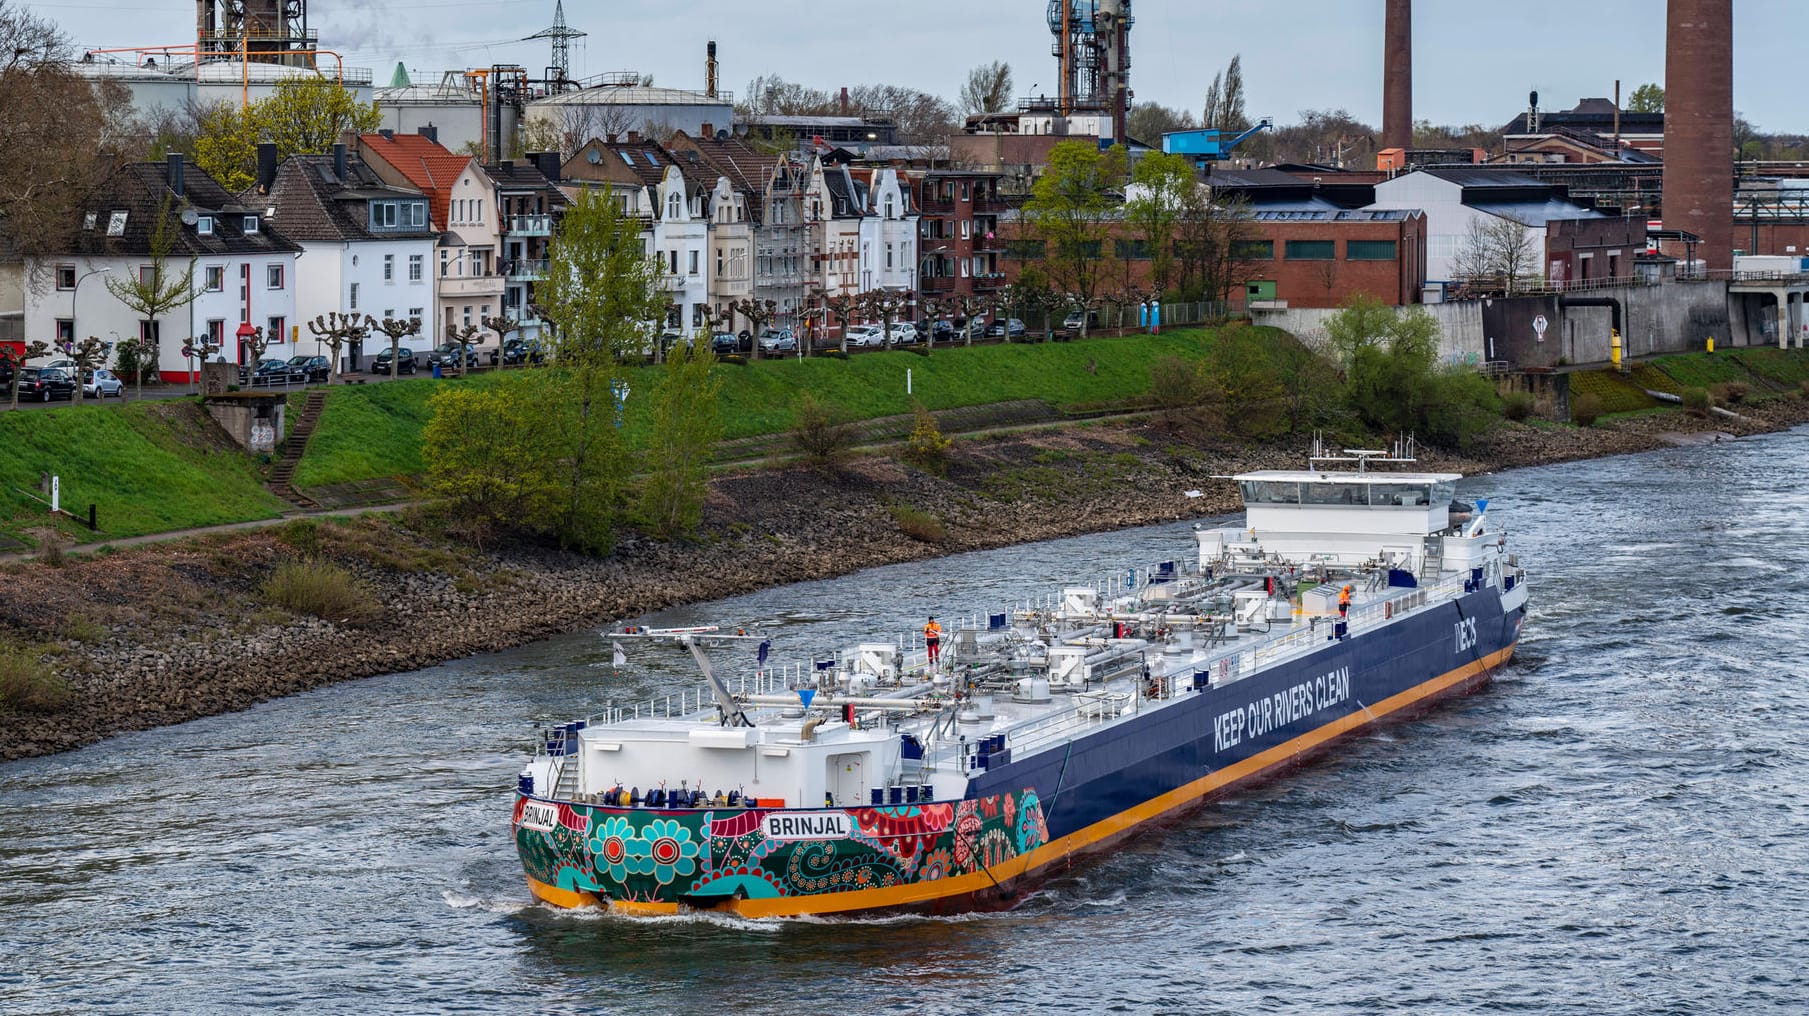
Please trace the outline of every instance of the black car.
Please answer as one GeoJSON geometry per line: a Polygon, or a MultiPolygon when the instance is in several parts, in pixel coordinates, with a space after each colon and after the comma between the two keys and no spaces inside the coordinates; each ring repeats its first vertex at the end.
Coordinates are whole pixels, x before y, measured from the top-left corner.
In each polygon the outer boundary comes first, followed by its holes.
{"type": "Polygon", "coordinates": [[[74,377],[66,370],[60,368],[40,367],[27,367],[19,371],[17,380],[18,398],[48,402],[54,399],[72,399],[76,388],[74,377]]]}
{"type": "MultiPolygon", "coordinates": [[[[460,353],[461,347],[459,343],[448,341],[428,353],[428,365],[438,365],[445,369],[455,368],[460,361],[460,353]]],[[[479,367],[479,357],[474,347],[464,346],[464,367],[469,368],[479,367]]]]}
{"type": "MultiPolygon", "coordinates": [[[[414,351],[403,346],[399,351],[394,351],[396,367],[395,374],[414,374],[417,368],[414,351]]],[[[372,359],[366,372],[373,375],[387,375],[391,374],[392,350],[385,347],[372,359]]]]}
{"type": "Polygon", "coordinates": [[[509,339],[503,345],[500,352],[493,350],[488,355],[493,366],[502,365],[543,364],[546,360],[546,351],[538,339],[509,339]]]}
{"type": "Polygon", "coordinates": [[[289,359],[288,364],[291,375],[309,383],[327,381],[330,375],[330,362],[325,355],[309,356],[297,355],[289,359]]]}
{"type": "Polygon", "coordinates": [[[14,379],[16,371],[11,363],[4,359],[0,359],[0,391],[4,391],[11,384],[14,379]]]}
{"type": "Polygon", "coordinates": [[[240,385],[252,387],[263,387],[287,384],[300,378],[291,371],[288,361],[272,358],[260,361],[254,368],[241,367],[239,371],[240,385]]]}

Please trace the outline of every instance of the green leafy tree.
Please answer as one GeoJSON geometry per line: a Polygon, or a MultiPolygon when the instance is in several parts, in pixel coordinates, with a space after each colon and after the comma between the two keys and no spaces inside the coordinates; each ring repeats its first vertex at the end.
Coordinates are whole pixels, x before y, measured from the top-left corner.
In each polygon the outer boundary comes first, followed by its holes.
{"type": "Polygon", "coordinates": [[[557,330],[555,353],[561,369],[550,440],[560,453],[564,475],[556,532],[564,545],[602,552],[610,545],[612,522],[629,464],[619,431],[620,406],[629,393],[624,363],[642,356],[666,303],[658,263],[646,255],[640,237],[640,222],[624,213],[607,194],[588,189],[580,192],[568,207],[550,249],[548,279],[536,290],[540,305],[557,330]]]}
{"type": "MultiPolygon", "coordinates": [[[[157,359],[156,347],[161,337],[161,318],[193,302],[200,295],[195,286],[196,261],[191,256],[183,265],[172,256],[180,230],[180,219],[174,214],[173,199],[166,197],[155,216],[148,242],[149,264],[135,273],[109,274],[103,279],[109,291],[119,302],[139,315],[148,324],[144,331],[151,347],[138,362],[155,366],[157,359]]],[[[139,394],[142,395],[142,369],[138,373],[139,394]]]]}
{"type": "Polygon", "coordinates": [[[1284,391],[1266,336],[1252,328],[1229,328],[1221,331],[1214,342],[1201,372],[1205,398],[1215,411],[1221,426],[1232,433],[1251,438],[1272,438],[1284,429],[1284,391]]]}
{"type": "Polygon", "coordinates": [[[718,402],[723,380],[712,373],[718,361],[706,340],[690,344],[680,343],[669,354],[663,374],[650,397],[650,427],[646,473],[640,499],[641,515],[662,538],[692,531],[700,524],[707,490],[708,458],[722,434],[723,426],[718,402]]]}
{"type": "Polygon", "coordinates": [[[953,442],[943,434],[933,414],[920,403],[913,403],[913,427],[907,439],[904,454],[906,461],[926,472],[941,475],[946,471],[947,453],[953,442]]]}
{"type": "Polygon", "coordinates": [[[1189,160],[1184,155],[1150,152],[1140,160],[1132,177],[1137,190],[1124,206],[1125,218],[1145,245],[1151,262],[1150,279],[1158,295],[1166,293],[1174,276],[1176,235],[1191,193],[1203,189],[1189,160]]]}
{"type": "Polygon", "coordinates": [[[196,162],[231,191],[241,191],[255,182],[257,143],[275,143],[279,160],[298,154],[325,154],[344,134],[374,132],[382,123],[376,103],[363,103],[337,82],[317,75],[283,78],[270,96],[239,109],[226,105],[216,106],[201,114],[195,145],[196,162]]]}
{"type": "Polygon", "coordinates": [[[1461,449],[1489,427],[1496,417],[1494,389],[1479,374],[1460,368],[1441,368],[1437,356],[1438,324],[1430,315],[1418,307],[1402,315],[1367,294],[1360,294],[1327,321],[1326,331],[1345,374],[1345,403],[1364,425],[1379,433],[1418,433],[1427,439],[1461,449]]]}
{"type": "Polygon", "coordinates": [[[1034,236],[1045,241],[1050,248],[1043,265],[1055,287],[1069,297],[1070,301],[1090,308],[1096,304],[1104,279],[1109,278],[1108,247],[1126,173],[1126,150],[1120,145],[1102,153],[1095,144],[1074,141],[1057,144],[1051,151],[1048,170],[1036,182],[1033,195],[1023,209],[1034,236]]]}
{"type": "Polygon", "coordinates": [[[562,485],[557,457],[547,452],[543,435],[545,375],[538,373],[526,377],[514,376],[498,384],[475,388],[459,386],[442,388],[430,400],[432,415],[424,431],[422,452],[432,493],[445,501],[457,531],[481,545],[505,531],[547,528],[557,509],[562,485]]]}
{"type": "Polygon", "coordinates": [[[1635,88],[1630,95],[1627,106],[1628,112],[1641,113],[1662,113],[1665,108],[1665,87],[1656,83],[1645,83],[1635,88]]]}

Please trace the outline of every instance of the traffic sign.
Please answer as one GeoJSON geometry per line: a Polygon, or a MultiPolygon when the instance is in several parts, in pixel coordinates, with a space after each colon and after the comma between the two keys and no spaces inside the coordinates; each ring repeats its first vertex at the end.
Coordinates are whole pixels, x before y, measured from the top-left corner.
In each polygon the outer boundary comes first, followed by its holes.
{"type": "Polygon", "coordinates": [[[1537,336],[1537,341],[1542,343],[1549,326],[1548,319],[1541,313],[1534,318],[1533,323],[1533,327],[1537,336]]]}

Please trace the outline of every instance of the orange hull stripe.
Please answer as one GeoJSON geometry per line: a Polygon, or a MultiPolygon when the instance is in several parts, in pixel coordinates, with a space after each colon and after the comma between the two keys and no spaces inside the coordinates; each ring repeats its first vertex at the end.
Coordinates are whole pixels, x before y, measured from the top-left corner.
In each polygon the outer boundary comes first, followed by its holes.
{"type": "MultiPolygon", "coordinates": [[[[1507,662],[1516,647],[1510,647],[1454,670],[1220,770],[1067,835],[985,871],[907,885],[818,895],[726,901],[720,909],[751,918],[796,916],[911,907],[944,898],[983,892],[1053,863],[1071,859],[1074,854],[1266,770],[1287,764],[1338,738],[1443,693],[1507,662]]],[[[541,892],[542,887],[562,896],[595,901],[589,893],[569,893],[529,880],[537,895],[555,905],[569,906],[541,892]]],[[[656,910],[657,905],[611,903],[616,907],[642,913],[671,913],[677,908],[656,910]]]]}

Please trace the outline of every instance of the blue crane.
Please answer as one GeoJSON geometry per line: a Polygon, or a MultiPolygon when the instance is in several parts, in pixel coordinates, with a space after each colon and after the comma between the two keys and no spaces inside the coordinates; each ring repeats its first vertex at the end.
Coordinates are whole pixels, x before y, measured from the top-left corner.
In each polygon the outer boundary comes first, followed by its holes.
{"type": "Polygon", "coordinates": [[[1252,127],[1234,136],[1219,128],[1209,128],[1166,133],[1162,138],[1162,151],[1168,154],[1180,154],[1190,157],[1198,168],[1207,169],[1207,163],[1228,160],[1236,147],[1260,131],[1273,128],[1272,118],[1264,118],[1252,127]]]}

